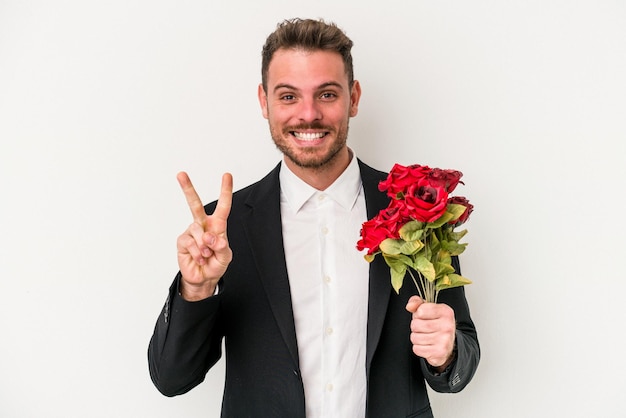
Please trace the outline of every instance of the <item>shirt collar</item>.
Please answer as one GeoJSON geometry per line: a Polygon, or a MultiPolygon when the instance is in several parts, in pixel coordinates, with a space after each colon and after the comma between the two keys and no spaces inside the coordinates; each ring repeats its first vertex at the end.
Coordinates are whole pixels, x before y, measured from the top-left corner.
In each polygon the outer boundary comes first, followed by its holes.
{"type": "Polygon", "coordinates": [[[340,176],[324,191],[319,191],[306,183],[298,177],[283,163],[280,170],[279,176],[281,188],[281,193],[294,212],[298,212],[306,202],[314,196],[323,194],[329,197],[335,201],[346,210],[350,210],[353,206],[360,192],[362,185],[358,163],[356,156],[353,154],[351,160],[348,166],[340,176]]]}

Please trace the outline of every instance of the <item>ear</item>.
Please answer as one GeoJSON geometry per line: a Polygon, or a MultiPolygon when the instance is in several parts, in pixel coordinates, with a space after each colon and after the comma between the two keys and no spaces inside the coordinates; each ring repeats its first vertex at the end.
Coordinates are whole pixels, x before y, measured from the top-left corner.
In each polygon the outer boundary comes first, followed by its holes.
{"type": "Polygon", "coordinates": [[[358,106],[361,95],[361,89],[360,84],[358,80],[354,80],[353,85],[351,90],[350,105],[350,110],[349,114],[351,118],[358,114],[358,106]]]}
{"type": "Polygon", "coordinates": [[[267,106],[268,106],[267,96],[264,89],[262,84],[259,84],[258,89],[258,97],[259,103],[261,107],[263,116],[266,119],[268,119],[268,110],[267,106]]]}

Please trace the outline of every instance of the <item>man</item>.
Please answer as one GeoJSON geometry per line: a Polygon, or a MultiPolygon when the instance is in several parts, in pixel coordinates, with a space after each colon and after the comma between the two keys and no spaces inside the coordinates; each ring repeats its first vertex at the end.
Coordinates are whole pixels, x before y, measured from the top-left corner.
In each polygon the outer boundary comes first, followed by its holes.
{"type": "Polygon", "coordinates": [[[388,198],[376,188],[386,175],[363,164],[346,145],[349,119],[357,115],[361,88],[353,76],[350,39],[334,25],[322,21],[294,19],[280,23],[263,48],[262,83],[257,91],[263,115],[268,121],[273,140],[284,156],[282,163],[260,181],[233,194],[231,174],[224,174],[219,200],[204,207],[185,172],[177,176],[195,220],[177,240],[179,272],[170,289],[169,297],[157,322],[148,352],[151,377],[159,390],[168,397],[185,393],[203,381],[208,370],[220,359],[223,338],[226,352],[226,376],[221,415],[225,417],[432,417],[425,382],[439,392],[458,392],[469,382],[479,363],[479,345],[462,287],[441,291],[438,304],[423,303],[408,285],[397,296],[391,287],[388,267],[380,257],[369,265],[355,247],[362,223],[388,205],[388,198]]]}

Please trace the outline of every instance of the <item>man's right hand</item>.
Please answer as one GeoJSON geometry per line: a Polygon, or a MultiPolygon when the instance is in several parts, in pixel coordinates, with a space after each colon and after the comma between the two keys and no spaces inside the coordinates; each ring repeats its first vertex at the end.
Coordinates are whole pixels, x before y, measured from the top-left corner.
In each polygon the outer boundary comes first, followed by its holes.
{"type": "Polygon", "coordinates": [[[227,221],[231,208],[233,183],[231,174],[227,173],[223,175],[220,195],[215,210],[212,215],[207,215],[203,205],[186,172],[180,172],[176,177],[184,193],[194,221],[177,240],[177,251],[179,267],[182,277],[180,285],[180,291],[183,298],[189,301],[197,301],[213,295],[218,282],[225,272],[232,259],[232,252],[229,246],[226,232],[227,226],[227,221]]]}

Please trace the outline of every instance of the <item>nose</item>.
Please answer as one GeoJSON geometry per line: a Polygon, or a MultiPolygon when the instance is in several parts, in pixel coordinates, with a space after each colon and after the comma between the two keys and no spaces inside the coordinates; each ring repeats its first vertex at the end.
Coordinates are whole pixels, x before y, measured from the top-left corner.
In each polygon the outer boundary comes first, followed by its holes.
{"type": "Polygon", "coordinates": [[[300,101],[299,115],[299,119],[304,122],[311,122],[323,119],[321,110],[320,105],[315,99],[305,99],[300,101]]]}

